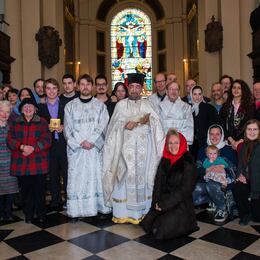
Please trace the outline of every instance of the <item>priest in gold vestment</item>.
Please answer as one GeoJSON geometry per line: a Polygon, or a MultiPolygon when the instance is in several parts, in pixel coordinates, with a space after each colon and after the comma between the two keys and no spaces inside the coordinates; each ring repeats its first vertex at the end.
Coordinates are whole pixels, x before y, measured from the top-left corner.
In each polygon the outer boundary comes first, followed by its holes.
{"type": "Polygon", "coordinates": [[[149,100],[141,98],[141,94],[144,78],[143,74],[133,73],[128,75],[128,86],[129,98],[119,101],[116,106],[108,128],[105,141],[103,159],[103,180],[102,178],[104,198],[106,206],[113,207],[113,221],[116,223],[127,223],[138,224],[150,209],[154,178],[160,158],[162,154],[164,138],[164,132],[158,115],[154,110],[152,105],[149,100]]]}

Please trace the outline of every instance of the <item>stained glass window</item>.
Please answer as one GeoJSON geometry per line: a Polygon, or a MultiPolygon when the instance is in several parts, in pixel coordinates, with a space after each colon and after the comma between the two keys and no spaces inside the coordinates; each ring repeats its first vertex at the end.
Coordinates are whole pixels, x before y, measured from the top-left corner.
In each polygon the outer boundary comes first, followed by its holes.
{"type": "Polygon", "coordinates": [[[151,22],[148,16],[142,11],[138,9],[129,8],[121,11],[114,17],[111,23],[111,59],[112,81],[112,87],[114,87],[115,83],[119,81],[127,83],[127,73],[139,72],[145,74],[145,80],[143,94],[148,96],[152,91],[152,50],[151,41],[152,43],[151,34],[151,22]]]}

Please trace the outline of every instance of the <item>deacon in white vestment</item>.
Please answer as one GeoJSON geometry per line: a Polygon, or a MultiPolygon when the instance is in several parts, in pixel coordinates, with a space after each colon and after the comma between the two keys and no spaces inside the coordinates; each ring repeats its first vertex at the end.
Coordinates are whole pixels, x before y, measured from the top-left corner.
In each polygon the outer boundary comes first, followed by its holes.
{"type": "Polygon", "coordinates": [[[159,110],[160,118],[166,135],[170,128],[174,128],[179,132],[183,134],[187,141],[188,145],[192,145],[193,141],[194,129],[194,123],[191,108],[186,102],[182,101],[179,95],[180,94],[180,90],[179,86],[177,82],[172,82],[166,85],[166,91],[167,95],[165,98],[159,105],[159,110]]]}
{"type": "Polygon", "coordinates": [[[141,93],[144,78],[142,74],[133,73],[128,75],[128,85],[129,98],[119,101],[116,106],[108,128],[104,149],[103,172],[104,170],[103,183],[103,189],[106,206],[113,206],[113,221],[116,223],[127,223],[138,224],[149,210],[151,205],[151,201],[154,179],[159,161],[162,154],[164,138],[164,132],[158,115],[154,110],[152,104],[146,99],[141,99],[141,93]]]}
{"type": "Polygon", "coordinates": [[[93,84],[92,78],[89,75],[85,74],[79,77],[78,83],[80,92],[80,97],[73,100],[67,104],[65,108],[64,129],[64,133],[67,140],[68,172],[67,199],[67,214],[73,218],[91,216],[95,216],[100,212],[106,214],[111,212],[111,209],[105,206],[103,197],[101,177],[102,171],[102,149],[104,144],[105,132],[107,128],[109,117],[106,106],[91,95],[93,84]]]}

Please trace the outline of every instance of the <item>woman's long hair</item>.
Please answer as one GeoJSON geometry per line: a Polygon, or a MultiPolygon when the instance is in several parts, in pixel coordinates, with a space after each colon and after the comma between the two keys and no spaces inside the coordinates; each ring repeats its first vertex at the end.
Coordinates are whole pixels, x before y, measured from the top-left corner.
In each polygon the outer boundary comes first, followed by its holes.
{"type": "Polygon", "coordinates": [[[116,96],[116,92],[119,86],[123,86],[124,89],[126,93],[125,99],[126,98],[128,97],[128,90],[126,86],[123,82],[117,82],[115,85],[113,90],[111,94],[113,97],[113,95],[116,96]]]}
{"type": "Polygon", "coordinates": [[[253,113],[252,109],[253,101],[253,97],[250,89],[247,83],[244,81],[240,79],[236,79],[233,83],[228,92],[228,97],[226,102],[223,106],[223,112],[225,116],[228,116],[230,108],[232,105],[233,97],[232,90],[235,83],[236,83],[240,84],[241,88],[242,95],[241,98],[241,102],[240,106],[241,110],[245,112],[250,114],[253,113]]]}
{"type": "Polygon", "coordinates": [[[29,88],[25,87],[21,89],[20,90],[18,94],[19,99],[21,102],[21,95],[24,89],[25,90],[29,93],[30,98],[34,99],[35,100],[32,90],[29,88]]]}

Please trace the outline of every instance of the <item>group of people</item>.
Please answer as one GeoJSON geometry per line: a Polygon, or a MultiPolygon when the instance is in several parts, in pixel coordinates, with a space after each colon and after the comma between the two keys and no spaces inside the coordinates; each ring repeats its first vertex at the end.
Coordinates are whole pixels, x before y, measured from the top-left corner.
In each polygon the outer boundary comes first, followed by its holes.
{"type": "Polygon", "coordinates": [[[45,199],[46,195],[46,175],[49,174],[49,187],[51,195],[50,207],[54,210],[59,210],[64,206],[72,222],[76,222],[79,218],[96,216],[104,219],[112,212],[114,223],[140,224],[146,232],[153,234],[158,239],[166,239],[188,234],[198,230],[194,207],[208,203],[208,211],[214,211],[214,222],[219,223],[225,222],[228,216],[239,215],[241,225],[247,225],[250,220],[260,221],[260,167],[259,162],[260,144],[260,83],[256,82],[253,87],[253,94],[244,80],[233,80],[230,76],[224,75],[219,82],[213,84],[211,100],[203,95],[203,88],[190,78],[185,84],[186,96],[180,97],[181,91],[175,74],[166,75],[159,73],[154,77],[155,91],[149,98],[142,98],[141,94],[145,75],[131,72],[128,76],[128,87],[121,81],[115,85],[111,96],[108,95],[108,83],[105,75],[99,75],[93,80],[89,74],[82,74],[76,82],[72,75],[66,74],[62,77],[63,94],[59,95],[60,85],[56,79],[39,79],[34,82],[34,90],[24,88],[17,92],[16,103],[11,87],[3,96],[0,107],[0,221],[8,221],[12,219],[11,212],[15,194],[20,191],[22,198],[22,205],[26,223],[30,223],[36,216],[39,222],[44,222],[46,217],[45,199]]]}

